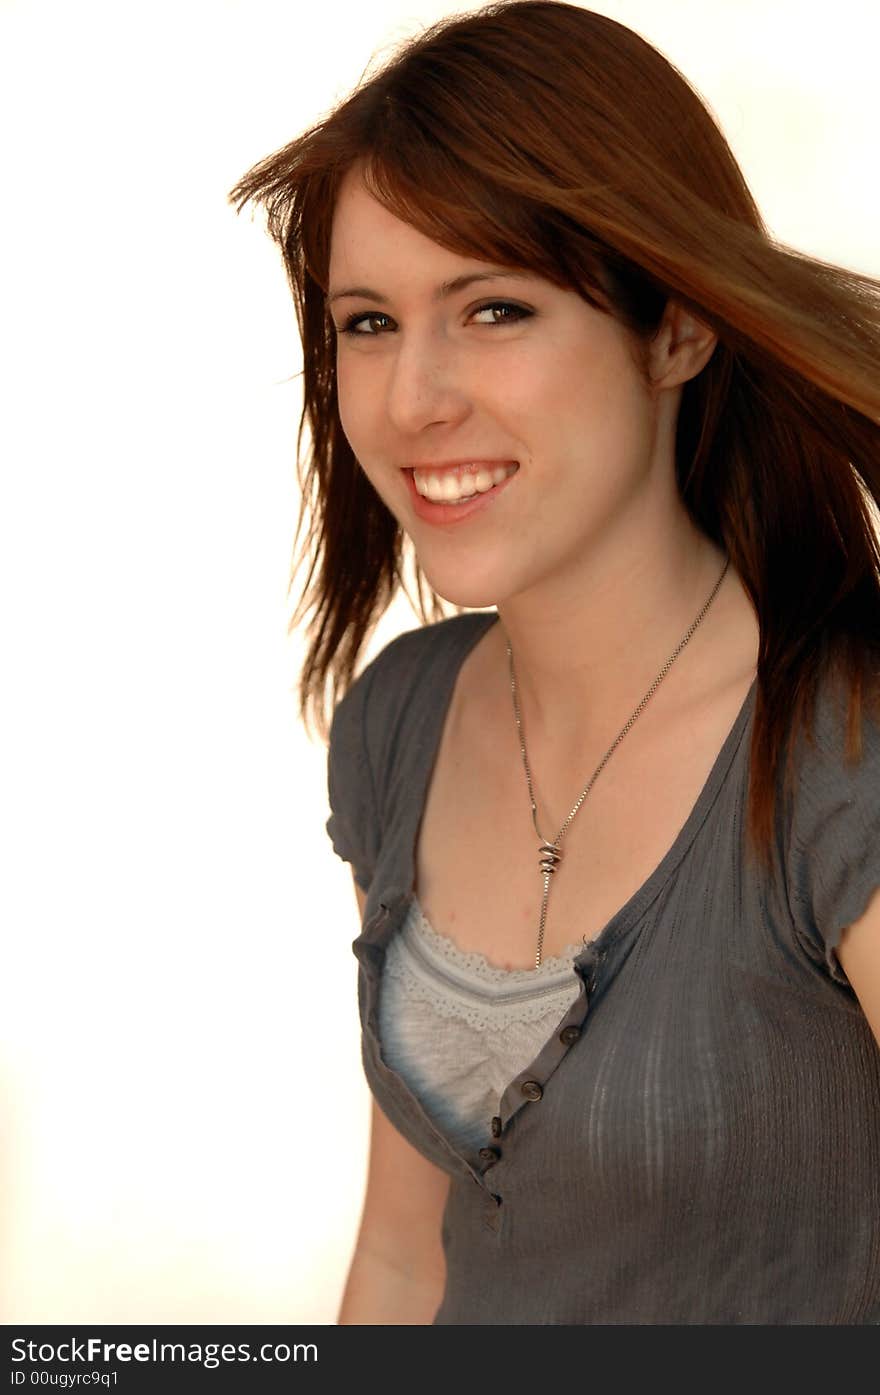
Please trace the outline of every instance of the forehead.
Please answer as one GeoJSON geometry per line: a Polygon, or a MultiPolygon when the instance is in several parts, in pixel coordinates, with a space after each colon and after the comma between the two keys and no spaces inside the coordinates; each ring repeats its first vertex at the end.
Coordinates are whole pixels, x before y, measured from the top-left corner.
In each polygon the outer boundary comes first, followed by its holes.
{"type": "Polygon", "coordinates": [[[331,225],[329,276],[331,289],[342,280],[357,279],[360,271],[371,273],[374,279],[381,273],[398,276],[404,271],[417,269],[432,278],[461,268],[463,264],[480,265],[480,258],[460,255],[437,243],[387,209],[365,186],[360,168],[355,167],[347,171],[340,184],[331,225]]]}

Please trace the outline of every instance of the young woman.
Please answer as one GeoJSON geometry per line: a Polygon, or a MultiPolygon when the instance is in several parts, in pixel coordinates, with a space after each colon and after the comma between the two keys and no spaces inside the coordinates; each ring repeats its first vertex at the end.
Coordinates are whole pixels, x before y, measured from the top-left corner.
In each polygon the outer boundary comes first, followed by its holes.
{"type": "Polygon", "coordinates": [[[305,505],[313,561],[302,606],[314,612],[301,693],[305,717],[333,682],[328,833],[353,872],[363,928],[356,939],[365,1074],[375,1100],[363,1218],[338,1319],[342,1323],[533,1324],[662,1323],[863,1324],[880,1322],[880,571],[875,506],[880,497],[880,288],[867,278],[804,256],[770,239],[725,140],[694,90],[658,52],[623,25],[575,6],[525,0],[442,22],[408,44],[322,121],[244,176],[230,198],[263,203],[290,276],[304,348],[305,505]],[[363,642],[414,562],[421,624],[392,641],[354,678],[363,642]]]}

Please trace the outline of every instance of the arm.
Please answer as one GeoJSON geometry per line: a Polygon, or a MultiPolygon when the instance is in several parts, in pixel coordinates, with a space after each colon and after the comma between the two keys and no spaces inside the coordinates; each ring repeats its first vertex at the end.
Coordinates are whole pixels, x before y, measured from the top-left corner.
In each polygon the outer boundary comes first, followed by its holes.
{"type": "Polygon", "coordinates": [[[838,950],[838,959],[859,1001],[880,1047],[880,886],[874,892],[863,914],[843,932],[838,950]]]}
{"type": "MultiPolygon", "coordinates": [[[[395,1129],[373,1101],[366,1191],[358,1234],[337,1320],[338,1325],[366,1324],[383,1325],[430,1325],[442,1300],[445,1281],[445,1266],[441,1238],[442,1217],[449,1188],[449,1176],[424,1158],[395,1129]]],[[[365,896],[356,885],[358,904],[363,919],[365,896]]]]}

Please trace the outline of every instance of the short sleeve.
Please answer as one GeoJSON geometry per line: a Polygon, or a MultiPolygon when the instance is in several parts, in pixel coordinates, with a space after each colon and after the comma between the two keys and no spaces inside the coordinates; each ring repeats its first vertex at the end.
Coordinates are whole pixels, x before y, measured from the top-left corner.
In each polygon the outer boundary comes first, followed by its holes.
{"type": "Polygon", "coordinates": [[[351,865],[355,881],[364,892],[368,891],[372,879],[378,844],[378,826],[374,785],[366,739],[365,707],[369,692],[371,673],[369,668],[355,681],[335,708],[330,730],[328,754],[328,797],[331,812],[325,826],[333,847],[339,857],[351,865]]]}
{"type": "Polygon", "coordinates": [[[812,960],[825,968],[836,983],[849,983],[836,955],[842,931],[863,913],[875,889],[880,885],[880,726],[863,708],[861,760],[853,764],[846,755],[846,698],[832,700],[828,693],[821,693],[816,707],[815,746],[800,738],[798,745],[798,769],[787,847],[787,876],[789,903],[799,943],[812,960]]]}

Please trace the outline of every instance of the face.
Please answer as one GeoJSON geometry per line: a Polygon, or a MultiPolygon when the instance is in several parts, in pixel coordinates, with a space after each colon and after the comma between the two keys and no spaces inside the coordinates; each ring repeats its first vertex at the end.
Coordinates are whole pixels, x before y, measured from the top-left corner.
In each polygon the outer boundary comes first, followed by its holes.
{"type": "Polygon", "coordinates": [[[471,608],[493,607],[528,590],[549,599],[556,587],[577,586],[591,553],[617,535],[651,525],[645,500],[670,462],[660,460],[657,405],[635,361],[633,336],[616,320],[537,274],[512,271],[446,250],[391,214],[367,191],[356,171],[349,171],[340,189],[332,228],[328,305],[337,333],[337,381],[341,425],[356,457],[380,497],[412,540],[421,566],[434,590],[453,604],[471,608]],[[424,501],[415,486],[420,488],[451,502],[424,501]],[[463,489],[472,495],[464,503],[451,503],[463,489]]]}

